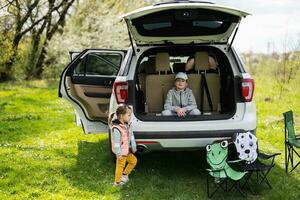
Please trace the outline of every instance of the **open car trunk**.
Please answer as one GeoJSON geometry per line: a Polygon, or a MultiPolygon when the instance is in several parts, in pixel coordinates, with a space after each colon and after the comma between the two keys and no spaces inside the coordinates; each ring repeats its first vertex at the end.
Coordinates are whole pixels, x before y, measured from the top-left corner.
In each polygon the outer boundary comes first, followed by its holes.
{"type": "Polygon", "coordinates": [[[130,33],[136,45],[163,44],[169,43],[176,44],[186,44],[191,43],[195,44],[214,43],[220,43],[224,44],[228,43],[231,36],[235,31],[243,17],[246,17],[249,13],[236,9],[211,3],[178,1],[178,2],[163,3],[141,8],[121,16],[126,22],[130,33]]]}
{"type": "Polygon", "coordinates": [[[188,87],[192,90],[197,103],[197,108],[201,111],[201,115],[187,115],[184,119],[189,121],[227,119],[233,116],[236,110],[236,104],[239,100],[240,93],[239,87],[240,81],[240,77],[234,77],[233,72],[227,57],[223,52],[216,48],[210,47],[172,46],[174,47],[158,47],[147,51],[139,58],[135,79],[134,98],[134,111],[137,118],[144,121],[174,121],[183,119],[176,116],[164,116],[161,114],[164,109],[165,100],[168,92],[174,85],[174,79],[176,72],[187,72],[188,77],[188,87]],[[185,64],[187,60],[191,58],[195,60],[199,60],[197,56],[207,54],[209,59],[208,61],[201,60],[200,66],[207,64],[206,69],[200,69],[195,65],[193,70],[185,71],[185,64]],[[205,77],[207,84],[207,89],[201,86],[201,80],[205,77]],[[217,65],[212,66],[210,59],[213,59],[217,65]],[[211,103],[210,105],[208,95],[210,96],[211,103]],[[203,89],[203,101],[201,95],[203,89]]]}

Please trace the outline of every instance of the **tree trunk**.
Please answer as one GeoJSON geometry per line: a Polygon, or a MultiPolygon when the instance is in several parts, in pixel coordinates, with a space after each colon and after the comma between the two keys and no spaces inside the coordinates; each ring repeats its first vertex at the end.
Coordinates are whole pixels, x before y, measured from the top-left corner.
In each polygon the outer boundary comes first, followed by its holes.
{"type": "Polygon", "coordinates": [[[46,47],[47,47],[47,43],[48,43],[46,39],[43,45],[39,56],[37,61],[36,68],[34,76],[35,78],[40,79],[42,78],[43,68],[43,64],[46,57],[47,52],[46,47]]]}
{"type": "Polygon", "coordinates": [[[52,18],[51,14],[48,19],[48,25],[46,31],[46,37],[44,42],[43,43],[40,54],[37,61],[35,74],[34,77],[38,79],[41,79],[42,77],[44,60],[45,60],[47,53],[47,47],[48,43],[52,38],[57,31],[58,31],[59,27],[64,27],[65,23],[66,16],[69,9],[71,7],[75,0],[71,0],[71,1],[66,3],[64,6],[63,10],[60,13],[59,19],[58,20],[55,24],[51,24],[52,18]]]}
{"type": "Polygon", "coordinates": [[[35,77],[36,69],[36,59],[39,54],[39,46],[41,39],[41,38],[40,34],[36,33],[32,33],[32,43],[30,53],[28,60],[27,65],[25,69],[25,73],[26,75],[25,80],[29,80],[35,77]]]}
{"type": "MultiPolygon", "coordinates": [[[[21,38],[21,37],[20,33],[16,33],[14,38],[13,40],[12,49],[13,51],[10,57],[6,63],[5,64],[4,72],[3,70],[0,74],[0,82],[3,82],[13,80],[13,65],[17,57],[18,53],[18,48],[21,38]]],[[[18,30],[15,31],[18,32],[18,30]]]]}

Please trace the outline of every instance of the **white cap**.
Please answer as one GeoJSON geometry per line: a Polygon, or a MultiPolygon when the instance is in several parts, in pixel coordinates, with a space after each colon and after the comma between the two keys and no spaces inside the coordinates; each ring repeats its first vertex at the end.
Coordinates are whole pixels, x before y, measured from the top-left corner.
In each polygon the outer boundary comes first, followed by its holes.
{"type": "Polygon", "coordinates": [[[185,80],[189,79],[188,78],[186,74],[187,73],[180,72],[176,74],[175,79],[175,80],[179,78],[185,80]]]}

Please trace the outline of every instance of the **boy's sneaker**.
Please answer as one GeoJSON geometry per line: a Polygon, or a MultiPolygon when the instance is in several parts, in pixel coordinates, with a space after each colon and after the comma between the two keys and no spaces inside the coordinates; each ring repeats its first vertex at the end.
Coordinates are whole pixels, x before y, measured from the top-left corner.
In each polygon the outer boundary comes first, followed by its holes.
{"type": "Polygon", "coordinates": [[[114,182],[113,185],[115,187],[120,187],[124,185],[125,183],[122,181],[118,183],[116,182],[114,182]]]}
{"type": "Polygon", "coordinates": [[[129,181],[129,179],[128,175],[122,175],[121,179],[122,180],[120,181],[125,183],[129,181]]]}

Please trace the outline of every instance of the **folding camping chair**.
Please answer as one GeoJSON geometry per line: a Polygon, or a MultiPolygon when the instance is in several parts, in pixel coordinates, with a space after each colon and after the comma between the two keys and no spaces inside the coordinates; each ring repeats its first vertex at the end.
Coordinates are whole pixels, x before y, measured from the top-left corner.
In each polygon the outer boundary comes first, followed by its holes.
{"type": "MultiPolygon", "coordinates": [[[[271,185],[267,178],[267,176],[275,165],[275,157],[281,153],[275,153],[270,155],[259,152],[258,147],[257,139],[255,135],[250,132],[246,132],[244,133],[236,133],[234,142],[239,158],[244,161],[239,163],[239,168],[240,170],[248,172],[247,176],[245,177],[245,181],[242,187],[249,186],[249,182],[252,176],[252,174],[256,173],[256,184],[261,185],[264,183],[267,184],[270,189],[272,189],[271,185]]],[[[251,187],[249,188],[253,194],[251,187]]]]}
{"type": "MultiPolygon", "coordinates": [[[[225,192],[231,191],[231,190],[235,189],[244,197],[246,196],[245,195],[240,186],[240,181],[244,176],[247,172],[239,172],[234,170],[230,167],[226,161],[228,156],[228,142],[226,141],[222,141],[222,142],[209,145],[206,146],[207,156],[207,161],[211,169],[207,169],[208,173],[207,174],[207,194],[208,198],[212,198],[215,193],[220,189],[225,192]],[[215,188],[212,192],[210,189],[210,184],[212,178],[213,180],[213,186],[215,186],[215,188]]],[[[233,192],[232,195],[234,194],[233,192]]]]}
{"type": "Polygon", "coordinates": [[[291,164],[292,168],[290,172],[292,172],[300,163],[300,159],[296,165],[294,165],[294,155],[297,155],[299,159],[300,157],[300,156],[298,152],[297,153],[296,148],[300,149],[300,136],[297,136],[295,133],[293,116],[293,112],[292,111],[288,111],[288,112],[283,113],[284,117],[285,127],[285,167],[286,173],[288,172],[289,162],[291,162],[291,164]]]}

